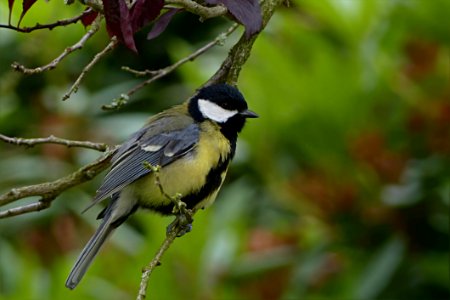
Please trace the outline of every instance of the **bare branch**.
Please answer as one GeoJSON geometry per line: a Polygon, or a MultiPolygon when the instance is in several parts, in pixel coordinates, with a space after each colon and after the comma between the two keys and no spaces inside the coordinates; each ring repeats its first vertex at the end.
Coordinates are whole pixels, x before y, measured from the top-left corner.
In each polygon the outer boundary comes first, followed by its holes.
{"type": "MultiPolygon", "coordinates": [[[[47,182],[39,184],[11,189],[10,191],[0,195],[0,207],[24,198],[35,196],[40,196],[42,201],[50,202],[63,192],[68,189],[90,180],[107,168],[116,148],[115,146],[114,148],[110,150],[104,155],[92,163],[83,167],[71,174],[51,182],[47,182]]],[[[5,217],[40,210],[38,209],[43,207],[36,204],[35,208],[33,211],[31,207],[19,207],[8,210],[16,213],[13,214],[7,210],[0,212],[0,216],[5,217]]]]}
{"type": "Polygon", "coordinates": [[[133,70],[127,67],[123,67],[122,69],[130,72],[136,75],[140,76],[151,75],[151,78],[137,85],[127,92],[125,95],[129,97],[142,88],[151,83],[169,74],[182,65],[190,61],[192,61],[207,51],[211,48],[217,45],[223,44],[224,40],[234,32],[238,26],[238,24],[233,24],[229,29],[219,35],[213,40],[194,52],[171,65],[162,69],[154,71],[147,70],[143,71],[139,71],[133,70]]]}
{"type": "Polygon", "coordinates": [[[71,46],[66,48],[63,53],[62,53],[56,58],[47,65],[35,68],[28,68],[23,65],[18,63],[19,62],[14,62],[11,66],[14,70],[26,74],[33,74],[40,73],[45,71],[54,69],[63,59],[73,52],[82,48],[89,39],[98,31],[100,27],[100,22],[102,17],[100,14],[93,23],[91,27],[85,35],[75,44],[71,46]]]}
{"type": "Polygon", "coordinates": [[[152,171],[153,174],[155,174],[155,184],[159,189],[160,193],[169,200],[175,203],[177,205],[181,198],[181,196],[182,195],[178,194],[172,197],[165,192],[161,182],[160,179],[159,172],[160,174],[161,166],[159,165],[155,165],[155,166],[146,161],[143,162],[144,167],[152,171]]]}
{"type": "Polygon", "coordinates": [[[233,47],[219,69],[205,84],[205,86],[220,82],[225,82],[232,85],[236,85],[242,67],[246,62],[251,53],[252,47],[257,37],[263,30],[268,23],[276,8],[284,3],[284,0],[264,0],[261,5],[261,9],[263,17],[263,25],[260,31],[249,38],[247,38],[244,33],[240,39],[233,47]]]}
{"type": "Polygon", "coordinates": [[[142,300],[146,298],[146,294],[150,277],[154,269],[161,264],[161,260],[164,254],[169,248],[175,239],[178,235],[178,233],[172,230],[166,237],[165,239],[152,260],[142,271],[142,273],[140,285],[138,295],[136,299],[138,300],[142,300]]]}
{"type": "Polygon", "coordinates": [[[93,11],[91,7],[79,15],[72,18],[61,20],[59,20],[53,23],[47,24],[41,24],[37,23],[35,26],[31,27],[18,27],[8,24],[10,25],[4,24],[0,24],[0,28],[4,28],[13,30],[19,32],[24,33],[28,33],[33,31],[38,30],[46,29],[51,30],[57,27],[67,26],[68,25],[77,23],[80,20],[86,15],[87,15],[93,11]]]}
{"type": "Polygon", "coordinates": [[[32,147],[39,144],[56,144],[63,145],[69,147],[78,147],[91,149],[103,152],[107,150],[108,146],[102,143],[96,143],[88,141],[81,141],[69,140],[56,137],[52,135],[48,137],[44,138],[28,138],[30,139],[8,137],[0,133],[0,140],[10,144],[29,147],[32,147]]]}
{"type": "Polygon", "coordinates": [[[173,196],[168,195],[164,190],[159,177],[159,173],[161,168],[159,165],[154,166],[147,162],[144,162],[144,166],[152,171],[155,175],[155,183],[158,187],[162,195],[163,195],[175,204],[173,213],[176,214],[176,218],[168,227],[165,239],[152,260],[142,271],[142,273],[139,291],[137,296],[137,300],[142,300],[146,298],[146,294],[151,273],[157,266],[161,265],[161,261],[162,257],[176,238],[183,235],[191,229],[186,230],[186,226],[190,226],[193,220],[194,211],[186,208],[186,203],[181,201],[182,194],[177,194],[173,196]]]}
{"type": "Polygon", "coordinates": [[[199,4],[191,0],[165,0],[166,5],[174,5],[178,7],[181,7],[185,9],[190,12],[200,16],[200,22],[207,19],[221,16],[225,15],[228,11],[226,7],[219,5],[211,7],[207,7],[199,4]]]}
{"type": "Polygon", "coordinates": [[[64,101],[68,99],[73,94],[71,93],[76,93],[81,83],[81,82],[87,74],[92,68],[94,66],[108,53],[114,49],[117,46],[118,42],[116,36],[112,37],[110,42],[101,52],[97,53],[91,61],[90,63],[85,66],[77,79],[73,84],[67,93],[63,96],[62,100],[64,101]]]}
{"type": "MultiPolygon", "coordinates": [[[[224,6],[220,5],[209,7],[201,5],[194,1],[190,0],[165,0],[165,8],[174,6],[183,8],[187,11],[200,16],[201,21],[211,18],[218,17],[226,14],[227,10],[224,6]]],[[[92,8],[98,12],[103,13],[103,5],[102,1],[96,0],[80,0],[81,3],[92,8]]],[[[135,4],[136,0],[127,0],[127,6],[130,8],[135,4]]]]}
{"type": "Polygon", "coordinates": [[[0,219],[5,218],[11,217],[31,212],[36,212],[47,208],[51,206],[51,201],[45,200],[41,200],[37,202],[36,202],[26,205],[14,208],[9,209],[4,211],[0,211],[0,219]]]}
{"type": "Polygon", "coordinates": [[[103,4],[101,0],[79,0],[80,3],[87,6],[92,8],[94,10],[98,12],[103,14],[103,4]]]}

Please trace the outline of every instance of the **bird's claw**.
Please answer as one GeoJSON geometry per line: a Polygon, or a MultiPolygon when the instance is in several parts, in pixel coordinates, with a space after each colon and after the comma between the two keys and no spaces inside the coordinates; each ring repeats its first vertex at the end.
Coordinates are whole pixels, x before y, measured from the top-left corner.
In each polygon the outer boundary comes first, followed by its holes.
{"type": "Polygon", "coordinates": [[[183,212],[180,211],[176,216],[175,220],[171,223],[168,226],[166,230],[166,234],[168,237],[171,233],[176,232],[177,237],[180,237],[189,232],[192,230],[192,224],[193,220],[192,215],[192,211],[184,207],[183,212]]]}

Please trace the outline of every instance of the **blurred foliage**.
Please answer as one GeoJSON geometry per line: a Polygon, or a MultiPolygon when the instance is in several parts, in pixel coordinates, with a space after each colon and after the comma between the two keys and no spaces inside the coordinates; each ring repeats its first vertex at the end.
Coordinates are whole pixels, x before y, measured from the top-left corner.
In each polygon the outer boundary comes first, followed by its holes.
{"type": "MultiPolygon", "coordinates": [[[[239,84],[250,105],[262,117],[249,123],[241,136],[236,157],[223,190],[212,207],[196,216],[192,232],[174,243],[150,281],[149,299],[419,299],[450,299],[449,266],[450,148],[450,30],[444,24],[450,12],[450,1],[394,1],[296,0],[290,8],[281,9],[256,43],[250,60],[244,67],[239,84]]],[[[0,30],[0,132],[11,136],[36,137],[52,134],[66,138],[119,143],[142,124],[147,116],[184,100],[215,71],[225,56],[229,42],[138,93],[122,111],[105,113],[99,108],[139,81],[119,69],[122,65],[153,69],[164,66],[191,52],[226,27],[225,20],[210,20],[200,24],[193,16],[183,16],[175,20],[161,37],[148,43],[143,35],[137,38],[139,57],[121,47],[94,68],[77,94],[65,103],[59,100],[82,68],[108,42],[104,31],[52,71],[41,75],[25,76],[13,72],[8,66],[15,60],[30,66],[46,64],[85,32],[82,25],[26,34],[0,30]]],[[[85,214],[79,213],[89,202],[102,178],[97,178],[64,194],[46,211],[0,221],[0,299],[133,299],[137,291],[142,267],[149,262],[163,238],[169,219],[141,212],[120,228],[98,257],[81,285],[71,292],[64,287],[65,279],[78,253],[97,225],[95,218],[100,206],[85,214]]],[[[0,190],[55,179],[97,158],[97,152],[49,145],[26,149],[0,144],[0,190]]],[[[64,7],[61,2],[38,2],[22,22],[26,26],[70,16],[82,10],[79,6],[64,7]]],[[[0,22],[7,22],[7,3],[0,3],[0,22]]]]}

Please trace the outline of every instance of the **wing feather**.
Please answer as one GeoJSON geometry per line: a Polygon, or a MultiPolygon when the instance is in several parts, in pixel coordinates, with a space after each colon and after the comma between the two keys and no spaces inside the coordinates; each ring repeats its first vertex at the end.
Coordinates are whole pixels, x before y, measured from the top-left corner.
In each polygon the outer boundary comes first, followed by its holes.
{"type": "MultiPolygon", "coordinates": [[[[159,165],[163,167],[173,162],[193,150],[198,142],[200,129],[197,124],[190,122],[182,128],[181,128],[165,132],[161,130],[165,127],[159,124],[159,131],[148,127],[154,127],[158,125],[152,124],[148,125],[137,132],[126,142],[119,148],[112,160],[112,167],[105,177],[103,182],[97,192],[92,204],[86,210],[92,206],[122,189],[133,182],[151,172],[143,163],[147,162],[153,165],[159,165]],[[157,151],[149,151],[152,149],[157,149],[157,151]]],[[[168,120],[161,119],[166,126],[168,120]]]]}

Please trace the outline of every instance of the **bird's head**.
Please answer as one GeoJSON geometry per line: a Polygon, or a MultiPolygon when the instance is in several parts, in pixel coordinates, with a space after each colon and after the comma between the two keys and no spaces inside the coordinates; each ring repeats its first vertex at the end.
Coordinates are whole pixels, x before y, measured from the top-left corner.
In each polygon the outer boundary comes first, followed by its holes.
{"type": "Polygon", "coordinates": [[[237,133],[241,131],[247,118],[258,118],[257,114],[248,109],[247,103],[239,90],[234,87],[227,84],[214,84],[200,89],[196,95],[189,100],[189,113],[191,114],[195,121],[200,122],[207,120],[213,121],[227,131],[233,131],[237,133]]]}

